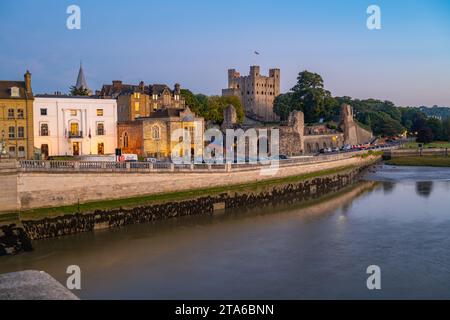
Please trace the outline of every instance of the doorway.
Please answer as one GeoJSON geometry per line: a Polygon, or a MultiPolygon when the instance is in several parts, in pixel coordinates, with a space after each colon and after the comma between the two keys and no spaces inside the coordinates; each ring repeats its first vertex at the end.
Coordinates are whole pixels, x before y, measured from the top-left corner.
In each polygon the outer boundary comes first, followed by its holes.
{"type": "Polygon", "coordinates": [[[48,144],[42,144],[41,147],[41,155],[44,160],[48,159],[49,153],[49,149],[48,144]]]}
{"type": "Polygon", "coordinates": [[[97,154],[100,155],[104,155],[104,143],[98,143],[97,154]]]}
{"type": "Polygon", "coordinates": [[[73,156],[79,156],[80,154],[80,142],[73,142],[73,156]]]}

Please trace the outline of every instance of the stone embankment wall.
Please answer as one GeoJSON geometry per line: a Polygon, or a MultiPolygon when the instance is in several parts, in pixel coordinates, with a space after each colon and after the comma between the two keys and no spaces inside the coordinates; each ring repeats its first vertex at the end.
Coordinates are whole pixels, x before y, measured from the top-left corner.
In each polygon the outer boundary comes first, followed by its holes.
{"type": "Polygon", "coordinates": [[[241,184],[277,178],[281,178],[347,166],[361,166],[368,162],[373,161],[373,157],[364,158],[356,157],[350,157],[339,160],[282,167],[272,174],[267,174],[259,169],[242,172],[204,172],[136,173],[71,173],[37,172],[17,172],[17,182],[18,210],[24,210],[45,207],[54,207],[86,202],[126,198],[163,193],[241,184]]]}
{"type": "Polygon", "coordinates": [[[39,239],[56,237],[90,231],[103,228],[109,228],[185,216],[208,214],[212,214],[217,210],[228,210],[232,208],[242,208],[242,209],[275,205],[281,203],[288,203],[311,200],[337,191],[358,181],[364,166],[362,166],[342,173],[303,181],[294,183],[274,186],[255,191],[235,193],[225,193],[215,196],[208,196],[195,199],[157,204],[129,209],[119,209],[104,211],[98,211],[88,214],[77,214],[34,221],[22,221],[25,231],[31,239],[39,239]]]}
{"type": "Polygon", "coordinates": [[[28,236],[22,228],[18,227],[14,224],[8,225],[0,226],[0,256],[7,255],[13,255],[18,253],[22,251],[32,251],[32,245],[30,240],[28,236]]]}

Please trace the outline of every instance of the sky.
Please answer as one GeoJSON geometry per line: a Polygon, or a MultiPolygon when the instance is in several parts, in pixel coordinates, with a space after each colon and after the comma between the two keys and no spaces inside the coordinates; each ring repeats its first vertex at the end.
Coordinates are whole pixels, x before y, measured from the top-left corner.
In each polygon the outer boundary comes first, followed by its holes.
{"type": "Polygon", "coordinates": [[[79,66],[82,61],[89,86],[94,90],[117,79],[129,83],[164,83],[172,87],[176,82],[196,93],[218,95],[227,85],[227,70],[232,67],[247,75],[250,65],[261,65],[261,74],[268,74],[268,68],[280,68],[283,93],[293,87],[299,72],[305,70],[318,73],[323,77],[326,88],[335,96],[349,96],[360,99],[373,98],[388,100],[403,106],[435,105],[450,106],[450,0],[213,0],[126,0],[0,0],[0,80],[21,80],[26,69],[31,70],[33,91],[39,93],[68,92],[70,86],[75,84],[79,66]],[[381,10],[381,30],[369,30],[366,25],[368,5],[377,4],[381,10]],[[66,26],[68,5],[78,5],[81,10],[81,30],[69,30],[66,26]]]}

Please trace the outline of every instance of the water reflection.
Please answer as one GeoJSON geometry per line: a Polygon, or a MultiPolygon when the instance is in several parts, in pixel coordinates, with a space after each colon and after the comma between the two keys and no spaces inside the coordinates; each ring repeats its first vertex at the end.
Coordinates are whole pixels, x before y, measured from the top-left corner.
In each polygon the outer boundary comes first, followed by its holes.
{"type": "Polygon", "coordinates": [[[382,184],[383,189],[384,193],[385,194],[389,194],[393,192],[396,184],[394,181],[383,181],[382,184]]]}
{"type": "Polygon", "coordinates": [[[417,181],[416,184],[416,192],[417,194],[426,198],[427,198],[431,195],[433,188],[433,181],[417,181]]]}
{"type": "Polygon", "coordinates": [[[77,293],[81,298],[144,299],[265,299],[356,298],[360,299],[395,298],[450,298],[450,216],[448,212],[450,201],[448,194],[450,172],[427,170],[426,178],[420,177],[421,183],[416,183],[418,175],[415,170],[399,169],[385,171],[381,168],[379,174],[386,183],[367,181],[333,196],[307,205],[289,205],[253,209],[245,213],[239,210],[218,215],[189,217],[70,236],[55,240],[36,241],[34,252],[0,259],[0,273],[28,269],[45,270],[61,282],[65,282],[67,265],[78,264],[82,271],[82,291],[77,293]],[[383,291],[375,292],[366,289],[366,267],[374,264],[382,268],[383,291]]]}

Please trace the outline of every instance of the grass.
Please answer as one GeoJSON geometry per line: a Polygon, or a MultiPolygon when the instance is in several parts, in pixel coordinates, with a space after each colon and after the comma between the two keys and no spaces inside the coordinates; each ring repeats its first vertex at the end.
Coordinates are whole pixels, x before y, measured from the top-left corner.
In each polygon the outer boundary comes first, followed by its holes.
{"type": "Polygon", "coordinates": [[[42,219],[48,217],[52,217],[80,212],[81,213],[88,213],[97,210],[102,210],[120,208],[129,208],[158,203],[170,201],[177,201],[195,198],[200,196],[215,195],[228,192],[233,192],[254,191],[271,186],[296,182],[311,179],[318,177],[322,177],[348,171],[356,167],[352,165],[302,175],[266,180],[249,183],[207,188],[167,193],[157,194],[130,198],[90,202],[66,206],[49,208],[42,208],[24,211],[19,213],[20,220],[42,219]]]}
{"type": "MultiPolygon", "coordinates": [[[[424,144],[424,148],[450,148],[450,142],[446,141],[434,141],[434,142],[426,144],[424,144]]],[[[419,143],[415,142],[409,142],[405,144],[403,148],[406,149],[419,149],[419,143]]]]}
{"type": "Polygon", "coordinates": [[[443,167],[450,167],[450,157],[442,156],[416,156],[412,157],[399,157],[391,159],[386,161],[386,164],[390,165],[405,166],[420,166],[443,167]]]}

